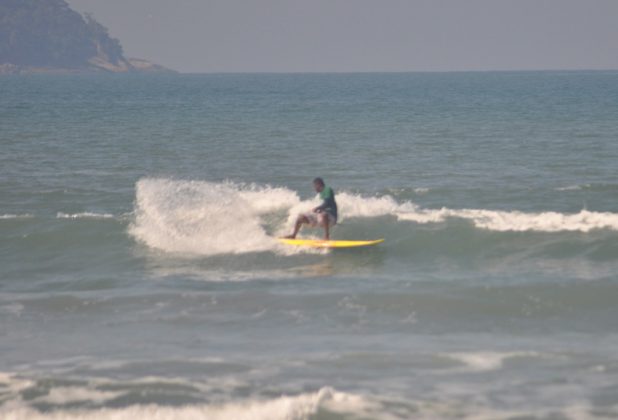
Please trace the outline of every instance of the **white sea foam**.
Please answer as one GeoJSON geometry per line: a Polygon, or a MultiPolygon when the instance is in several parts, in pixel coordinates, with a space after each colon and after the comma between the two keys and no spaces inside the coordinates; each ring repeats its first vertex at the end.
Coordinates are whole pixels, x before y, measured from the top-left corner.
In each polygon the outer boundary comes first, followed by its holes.
{"type": "MultiPolygon", "coordinates": [[[[181,420],[187,419],[258,420],[303,420],[309,418],[322,408],[341,413],[368,414],[377,413],[376,408],[363,397],[335,391],[330,388],[323,388],[317,392],[291,396],[284,396],[268,400],[250,400],[217,405],[194,405],[178,407],[162,406],[153,404],[147,405],[138,405],[120,408],[57,410],[45,413],[41,413],[21,401],[9,401],[0,407],[0,417],[13,420],[107,420],[112,419],[116,420],[151,419],[164,420],[168,419],[181,420]]],[[[76,394],[57,398],[68,401],[75,401],[75,396],[80,398],[86,394],[80,395],[76,394]]]]}
{"type": "Polygon", "coordinates": [[[0,220],[5,219],[22,219],[33,218],[34,216],[30,214],[0,214],[0,220]]]}
{"type": "Polygon", "coordinates": [[[362,217],[375,217],[389,215],[396,215],[400,213],[412,213],[418,211],[418,206],[410,202],[399,203],[392,197],[387,195],[379,197],[364,197],[359,195],[342,192],[337,194],[336,198],[342,220],[347,218],[362,217]]]}
{"type": "Polygon", "coordinates": [[[581,190],[586,188],[590,188],[592,186],[589,184],[584,184],[580,185],[578,184],[574,184],[576,185],[571,185],[563,187],[556,188],[556,191],[574,191],[581,190]]]}
{"type": "Polygon", "coordinates": [[[548,232],[576,231],[587,232],[598,229],[618,230],[618,214],[606,212],[593,212],[586,210],[573,214],[567,214],[556,212],[528,213],[516,211],[502,211],[467,209],[455,210],[443,208],[439,210],[420,210],[413,212],[401,212],[396,215],[401,220],[407,220],[420,223],[443,222],[450,218],[457,218],[471,221],[477,228],[504,232],[508,231],[519,232],[527,231],[548,232]]]}
{"type": "Polygon", "coordinates": [[[343,217],[373,217],[391,215],[402,221],[411,221],[423,224],[444,222],[451,218],[469,220],[477,228],[503,232],[508,231],[520,232],[525,231],[551,232],[572,231],[588,232],[597,229],[603,229],[618,230],[618,213],[598,212],[583,210],[578,213],[570,214],[555,212],[549,212],[529,213],[517,211],[503,211],[479,209],[423,209],[411,202],[398,203],[391,196],[373,197],[365,197],[342,193],[337,196],[343,217]]]}
{"type": "Polygon", "coordinates": [[[261,187],[253,185],[245,186],[228,183],[215,183],[195,181],[181,181],[162,179],[141,179],[136,186],[136,199],[135,220],[129,231],[139,240],[152,247],[172,252],[208,255],[228,253],[239,253],[256,252],[276,249],[278,243],[266,230],[267,221],[263,218],[280,210],[288,209],[299,203],[297,194],[284,188],[261,187]]]}
{"type": "Polygon", "coordinates": [[[106,213],[85,212],[69,214],[67,213],[59,212],[56,217],[59,219],[111,219],[116,217],[112,214],[106,213]]]}
{"type": "MultiPolygon", "coordinates": [[[[395,395],[376,395],[370,396],[342,392],[326,387],[314,392],[268,398],[256,397],[244,399],[222,400],[216,398],[216,402],[177,406],[153,403],[116,407],[114,400],[136,391],[136,386],[166,383],[187,386],[206,396],[221,389],[220,377],[216,379],[216,386],[179,379],[146,378],[120,383],[104,379],[91,379],[84,385],[52,387],[47,393],[25,399],[24,392],[38,384],[34,380],[0,372],[0,386],[4,387],[4,400],[0,408],[0,418],[10,420],[109,420],[142,419],[173,420],[196,419],[307,420],[315,417],[317,413],[334,413],[336,417],[387,420],[406,418],[430,419],[454,417],[473,420],[504,419],[518,417],[547,417],[561,412],[568,418],[587,418],[592,408],[584,402],[572,401],[568,404],[549,402],[540,407],[524,407],[514,410],[507,407],[496,408],[481,394],[477,399],[471,397],[475,390],[457,381],[442,381],[436,389],[437,393],[429,396],[417,395],[403,399],[395,395]],[[49,405],[54,408],[40,411],[36,408],[39,404],[49,405]],[[115,385],[113,391],[108,390],[111,384],[115,385]]],[[[481,372],[500,369],[506,360],[519,357],[560,357],[550,354],[522,351],[518,352],[478,352],[446,353],[441,356],[458,361],[464,365],[463,372],[481,372]]],[[[231,389],[245,382],[232,381],[223,387],[231,389]]],[[[615,410],[609,409],[608,413],[615,414],[615,410]]]]}
{"type": "Polygon", "coordinates": [[[100,404],[118,397],[122,395],[122,392],[103,391],[85,388],[73,387],[57,387],[50,389],[48,394],[37,399],[37,403],[43,402],[48,404],[59,405],[64,405],[72,403],[81,402],[100,404]]]}
{"type": "MultiPolygon", "coordinates": [[[[317,199],[301,201],[296,192],[283,188],[264,186],[161,179],[141,179],[136,186],[135,218],[130,227],[130,232],[135,238],[151,247],[170,252],[205,255],[273,251],[281,253],[299,252],[291,247],[282,247],[274,238],[290,231],[298,213],[307,211],[318,203],[317,199]]],[[[618,230],[618,213],[583,211],[578,213],[502,211],[481,209],[424,209],[409,201],[398,202],[392,196],[366,197],[341,191],[337,195],[341,222],[347,219],[391,216],[400,221],[408,221],[422,224],[446,222],[450,219],[462,219],[470,222],[479,229],[504,232],[522,232],[526,231],[547,232],[587,232],[597,229],[618,230]]],[[[114,217],[104,214],[79,213],[62,217],[114,217]]]]}
{"type": "Polygon", "coordinates": [[[525,351],[507,352],[470,352],[448,353],[443,354],[443,356],[457,361],[464,364],[467,369],[475,371],[488,371],[501,369],[506,361],[510,359],[524,357],[540,357],[544,356],[536,352],[525,351]]]}

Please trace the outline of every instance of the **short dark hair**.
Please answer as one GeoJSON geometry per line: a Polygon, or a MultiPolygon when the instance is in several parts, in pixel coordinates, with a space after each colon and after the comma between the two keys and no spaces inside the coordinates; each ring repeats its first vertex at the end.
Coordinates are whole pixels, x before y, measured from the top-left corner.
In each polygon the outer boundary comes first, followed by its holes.
{"type": "Polygon", "coordinates": [[[320,185],[324,186],[325,184],[322,178],[320,177],[316,177],[313,181],[314,185],[316,183],[320,185]]]}

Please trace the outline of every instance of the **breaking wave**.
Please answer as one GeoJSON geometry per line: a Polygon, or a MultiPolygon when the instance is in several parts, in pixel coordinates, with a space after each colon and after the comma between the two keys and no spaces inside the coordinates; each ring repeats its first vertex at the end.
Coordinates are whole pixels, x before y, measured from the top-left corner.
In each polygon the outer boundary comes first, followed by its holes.
{"type": "Polygon", "coordinates": [[[280,211],[285,211],[301,201],[295,193],[282,188],[262,187],[254,185],[247,186],[228,183],[215,183],[196,181],[179,181],[163,179],[142,179],[136,185],[135,221],[129,230],[135,237],[152,247],[171,252],[188,253],[210,255],[228,253],[260,252],[273,249],[277,244],[273,236],[269,235],[264,225],[266,217],[280,211]]]}
{"type": "Polygon", "coordinates": [[[85,212],[70,214],[60,212],[55,216],[59,219],[112,219],[116,217],[112,214],[106,213],[85,212]]]}
{"type": "MultiPolygon", "coordinates": [[[[285,252],[275,238],[289,232],[298,213],[309,209],[317,203],[316,199],[302,201],[296,192],[283,187],[264,186],[252,184],[220,183],[149,178],[138,180],[136,187],[135,218],[129,229],[133,236],[150,247],[169,252],[209,255],[272,251],[281,253],[285,252]]],[[[569,214],[552,211],[540,212],[502,211],[483,209],[430,209],[422,208],[411,201],[399,202],[390,195],[370,197],[340,191],[337,196],[342,223],[359,218],[392,217],[397,222],[412,222],[418,224],[447,224],[449,220],[462,220],[469,223],[476,229],[498,232],[589,232],[595,230],[618,231],[618,213],[585,211],[569,214]]],[[[92,217],[85,213],[66,217],[92,217]]]]}
{"type": "Polygon", "coordinates": [[[30,214],[0,214],[0,220],[6,219],[4,220],[17,219],[26,219],[33,218],[34,216],[30,214]]]}
{"type": "Polygon", "coordinates": [[[376,416],[376,412],[372,404],[361,396],[339,392],[327,387],[311,393],[267,399],[251,399],[244,401],[215,404],[197,404],[180,406],[152,404],[141,404],[122,407],[114,407],[114,401],[122,398],[122,393],[73,387],[52,388],[49,392],[27,403],[19,398],[0,406],[0,417],[16,420],[56,419],[61,420],[101,420],[105,419],[126,420],[153,418],[164,420],[169,419],[179,420],[188,419],[285,420],[302,420],[312,418],[319,410],[331,413],[329,418],[335,418],[336,413],[351,413],[376,416]],[[53,412],[41,412],[30,403],[55,407],[53,412]],[[104,406],[111,403],[113,406],[104,406]]]}

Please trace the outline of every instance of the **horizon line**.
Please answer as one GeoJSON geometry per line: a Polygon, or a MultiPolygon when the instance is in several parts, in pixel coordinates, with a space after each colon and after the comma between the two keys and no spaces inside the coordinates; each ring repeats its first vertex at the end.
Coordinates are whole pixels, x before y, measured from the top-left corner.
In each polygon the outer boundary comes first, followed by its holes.
{"type": "Polygon", "coordinates": [[[604,69],[592,68],[582,68],[578,69],[572,68],[558,68],[550,69],[506,69],[484,70],[357,70],[335,71],[320,70],[318,71],[280,71],[276,70],[268,71],[259,70],[253,71],[183,71],[175,70],[176,74],[189,75],[196,75],[249,74],[404,74],[421,73],[425,74],[432,73],[495,73],[554,72],[618,72],[618,68],[608,68],[604,69]]]}

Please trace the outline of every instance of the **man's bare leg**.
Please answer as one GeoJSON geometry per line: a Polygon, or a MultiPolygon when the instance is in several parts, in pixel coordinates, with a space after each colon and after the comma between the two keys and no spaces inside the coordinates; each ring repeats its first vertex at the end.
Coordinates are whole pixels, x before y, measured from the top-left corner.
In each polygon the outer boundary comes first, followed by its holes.
{"type": "Polygon", "coordinates": [[[320,223],[324,229],[325,233],[324,239],[329,241],[329,227],[330,229],[328,215],[324,213],[322,213],[318,216],[319,218],[320,223]]]}
{"type": "Polygon", "coordinates": [[[302,224],[309,223],[309,220],[304,215],[300,215],[297,219],[295,225],[294,230],[292,234],[284,237],[284,238],[289,239],[295,239],[302,225],[302,224]]]}

